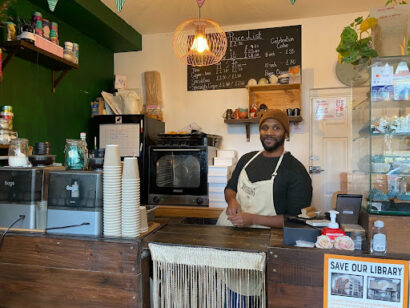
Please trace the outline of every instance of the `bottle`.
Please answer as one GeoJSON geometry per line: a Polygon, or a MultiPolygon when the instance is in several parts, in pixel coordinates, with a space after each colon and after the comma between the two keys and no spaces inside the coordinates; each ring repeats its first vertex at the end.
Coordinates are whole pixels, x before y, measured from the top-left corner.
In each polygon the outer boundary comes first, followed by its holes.
{"type": "Polygon", "coordinates": [[[86,134],[85,132],[81,132],[80,134],[80,138],[82,141],[84,149],[84,165],[86,171],[88,167],[88,150],[86,138],[86,134]]]}
{"type": "Polygon", "coordinates": [[[386,254],[387,248],[385,231],[384,230],[384,222],[380,220],[378,220],[374,222],[373,233],[371,241],[371,246],[370,248],[371,254],[378,255],[382,255],[386,254]]]}
{"type": "Polygon", "coordinates": [[[399,186],[398,188],[399,194],[404,195],[408,194],[407,193],[407,181],[406,177],[401,177],[399,180],[399,186]]]}
{"type": "Polygon", "coordinates": [[[336,214],[340,213],[339,212],[332,210],[330,211],[329,211],[331,222],[329,223],[327,228],[323,228],[321,232],[322,235],[324,235],[328,236],[331,241],[334,241],[337,237],[344,236],[345,236],[345,232],[343,230],[339,229],[339,225],[336,221],[336,214]]]}
{"type": "Polygon", "coordinates": [[[353,231],[352,236],[354,242],[354,246],[355,250],[357,250],[361,251],[362,249],[362,237],[360,232],[354,232],[353,231]]]}

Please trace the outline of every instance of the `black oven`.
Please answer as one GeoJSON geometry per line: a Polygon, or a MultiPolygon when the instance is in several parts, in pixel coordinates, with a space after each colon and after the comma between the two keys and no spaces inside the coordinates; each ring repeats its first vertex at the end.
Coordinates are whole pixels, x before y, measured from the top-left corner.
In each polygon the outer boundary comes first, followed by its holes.
{"type": "Polygon", "coordinates": [[[217,147],[203,145],[155,145],[150,147],[149,184],[149,190],[148,203],[155,205],[180,205],[203,206],[209,206],[208,189],[208,165],[211,165],[216,154],[217,147]]]}

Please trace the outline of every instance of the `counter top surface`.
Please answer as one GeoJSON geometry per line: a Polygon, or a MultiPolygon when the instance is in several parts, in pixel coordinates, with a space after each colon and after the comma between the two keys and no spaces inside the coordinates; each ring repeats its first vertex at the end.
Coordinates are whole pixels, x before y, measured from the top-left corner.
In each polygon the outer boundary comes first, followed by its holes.
{"type": "Polygon", "coordinates": [[[174,245],[196,246],[227,249],[231,250],[254,251],[265,251],[269,248],[271,231],[267,229],[235,228],[210,225],[203,225],[176,223],[169,223],[154,233],[147,236],[144,240],[146,249],[147,243],[158,243],[174,245]]]}

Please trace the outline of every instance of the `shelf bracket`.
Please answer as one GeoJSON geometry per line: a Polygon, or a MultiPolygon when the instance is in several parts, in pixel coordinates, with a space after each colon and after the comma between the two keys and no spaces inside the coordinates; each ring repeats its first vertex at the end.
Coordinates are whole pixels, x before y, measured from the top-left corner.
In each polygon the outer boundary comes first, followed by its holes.
{"type": "Polygon", "coordinates": [[[62,71],[58,77],[55,76],[57,75],[56,71],[53,70],[52,73],[52,92],[55,93],[56,89],[57,86],[64,77],[68,72],[70,70],[66,70],[62,71]]]}
{"type": "Polygon", "coordinates": [[[246,129],[246,138],[247,142],[250,142],[250,123],[246,123],[245,127],[246,129]]]}
{"type": "MultiPolygon", "coordinates": [[[[8,63],[13,57],[17,52],[19,48],[12,48],[14,49],[10,52],[8,52],[7,56],[2,63],[2,68],[4,71],[4,69],[8,63]]],[[[3,50],[4,52],[4,49],[3,50]]]]}

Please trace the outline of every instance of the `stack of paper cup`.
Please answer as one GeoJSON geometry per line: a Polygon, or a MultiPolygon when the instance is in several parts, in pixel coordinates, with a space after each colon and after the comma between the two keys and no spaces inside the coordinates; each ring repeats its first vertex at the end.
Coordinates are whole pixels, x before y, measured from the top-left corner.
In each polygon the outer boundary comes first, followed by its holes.
{"type": "Polygon", "coordinates": [[[122,178],[122,237],[137,237],[139,234],[140,217],[138,208],[140,205],[140,178],[139,174],[138,161],[136,157],[128,157],[124,158],[124,162],[122,178]]]}
{"type": "Polygon", "coordinates": [[[139,230],[140,233],[144,233],[148,231],[148,226],[147,211],[145,206],[140,206],[139,208],[140,216],[140,220],[141,222],[139,230]]]}
{"type": "Polygon", "coordinates": [[[121,161],[119,147],[118,145],[106,145],[103,170],[104,170],[103,179],[103,221],[104,237],[121,237],[121,161]]]}

